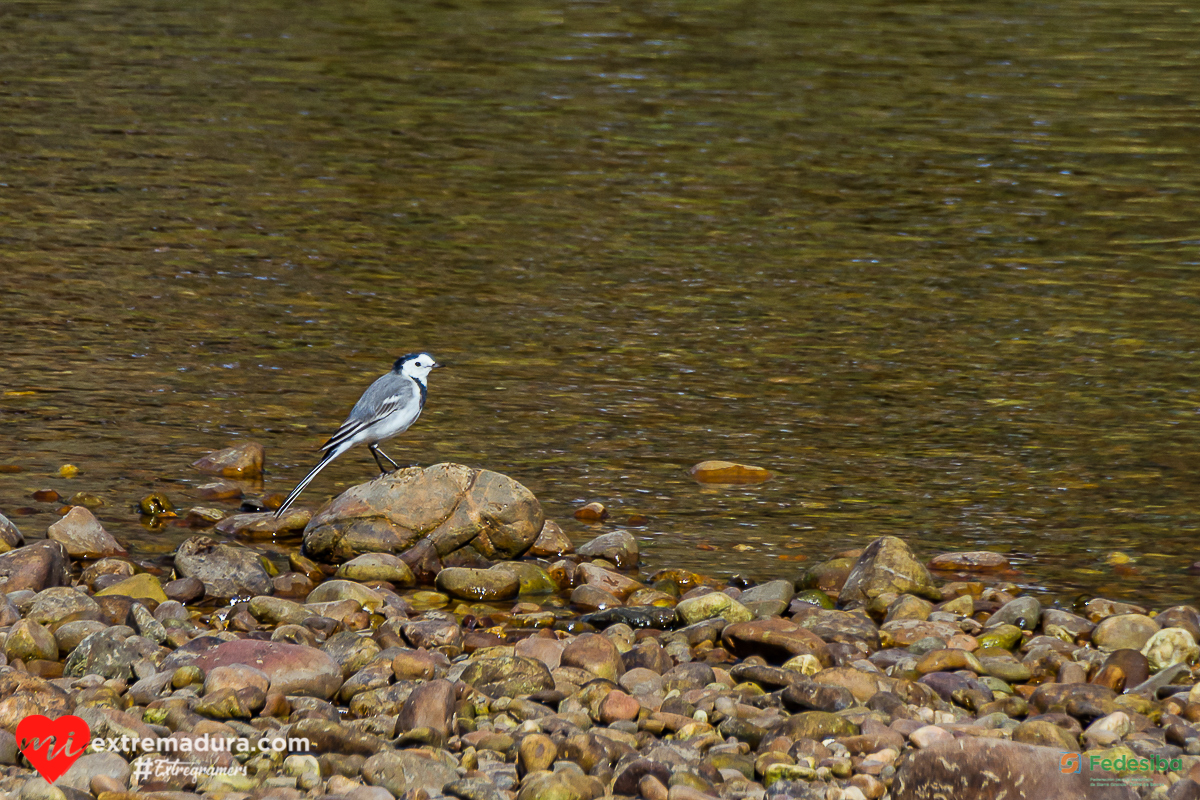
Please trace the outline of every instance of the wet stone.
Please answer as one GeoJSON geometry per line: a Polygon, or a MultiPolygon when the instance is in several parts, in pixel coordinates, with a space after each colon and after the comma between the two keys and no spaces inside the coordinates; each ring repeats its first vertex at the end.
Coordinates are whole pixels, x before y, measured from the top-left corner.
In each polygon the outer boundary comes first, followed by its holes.
{"type": "Polygon", "coordinates": [[[24,538],[17,526],[1,513],[0,515],[0,554],[7,552],[20,547],[26,544],[24,538]]]}
{"type": "Polygon", "coordinates": [[[546,520],[541,531],[528,551],[528,555],[545,558],[560,556],[574,552],[574,548],[569,538],[558,524],[551,520],[546,520]]]}
{"type": "Polygon", "coordinates": [[[400,588],[415,585],[415,578],[409,565],[399,557],[388,553],[368,553],[357,557],[341,565],[335,574],[335,578],[361,582],[386,581],[400,588]]]}
{"type": "Polygon", "coordinates": [[[772,473],[765,468],[732,462],[716,460],[711,460],[698,463],[689,470],[689,474],[697,481],[701,483],[730,484],[754,484],[770,480],[772,473]]]}
{"type": "Polygon", "coordinates": [[[987,624],[990,629],[1002,625],[1013,625],[1023,630],[1036,630],[1041,613],[1041,605],[1034,597],[1018,597],[1005,604],[990,617],[987,624]]]}
{"type": "Polygon", "coordinates": [[[637,566],[639,558],[639,549],[636,539],[629,533],[625,531],[619,531],[598,536],[576,550],[578,554],[590,558],[601,558],[611,562],[621,569],[631,569],[637,566]]]}
{"type": "Polygon", "coordinates": [[[75,506],[65,515],[49,527],[47,536],[49,540],[62,544],[68,555],[74,558],[83,558],[94,559],[125,555],[126,551],[102,526],[90,510],[82,506],[75,506]]]}
{"type": "Polygon", "coordinates": [[[671,628],[676,620],[675,609],[655,606],[625,606],[623,607],[607,609],[584,615],[580,620],[599,628],[605,628],[617,624],[624,624],[636,629],[644,628],[667,629],[671,628]]]}
{"type": "Polygon", "coordinates": [[[519,594],[520,581],[515,573],[500,567],[485,569],[476,569],[460,567],[445,568],[437,575],[436,584],[439,589],[454,597],[470,600],[487,602],[514,598],[519,594]]]}
{"type": "Polygon", "coordinates": [[[193,467],[202,472],[233,478],[249,478],[261,476],[264,456],[264,449],[261,444],[254,442],[245,442],[235,446],[210,453],[193,463],[193,467]]]}

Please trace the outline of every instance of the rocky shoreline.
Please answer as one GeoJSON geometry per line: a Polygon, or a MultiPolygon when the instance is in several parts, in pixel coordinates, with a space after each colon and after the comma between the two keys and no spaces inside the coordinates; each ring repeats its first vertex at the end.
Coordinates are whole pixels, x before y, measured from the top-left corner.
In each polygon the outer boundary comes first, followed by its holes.
{"type": "MultiPolygon", "coordinates": [[[[213,534],[192,536],[175,551],[172,571],[157,575],[135,562],[84,506],[75,506],[35,542],[0,516],[0,779],[0,795],[28,800],[141,797],[390,800],[591,800],[607,796],[668,800],[999,798],[1200,798],[1200,689],[1195,672],[1200,616],[1192,606],[1155,609],[1096,598],[1070,611],[1043,607],[1002,581],[1003,555],[947,552],[922,563],[902,539],[886,536],[789,580],[735,586],[676,568],[641,575],[637,539],[625,532],[605,534],[576,549],[523,486],[502,475],[455,464],[400,471],[348,490],[317,512],[235,514],[200,506],[181,515],[213,534]],[[85,721],[94,745],[50,785],[18,751],[17,725],[37,713],[55,720],[72,714],[85,721]],[[254,539],[303,529],[304,544],[282,571],[253,547],[254,539]]],[[[223,472],[241,456],[233,450],[211,456],[208,471],[223,472]]]]}

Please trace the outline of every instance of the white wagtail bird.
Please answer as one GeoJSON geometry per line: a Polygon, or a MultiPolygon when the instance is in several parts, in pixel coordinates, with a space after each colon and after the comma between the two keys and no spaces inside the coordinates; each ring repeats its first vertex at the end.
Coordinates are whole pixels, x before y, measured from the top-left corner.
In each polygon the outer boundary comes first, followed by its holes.
{"type": "Polygon", "coordinates": [[[427,353],[410,353],[397,360],[392,370],[372,383],[357,402],[347,418],[330,438],[320,449],[324,451],[322,459],[289,494],[275,513],[277,518],[285,512],[321,470],[337,457],[357,444],[366,443],[382,473],[388,472],[379,459],[380,455],[396,470],[400,466],[378,448],[378,444],[404,432],[417,420],[425,405],[427,394],[427,379],[431,370],[444,366],[427,353]]]}

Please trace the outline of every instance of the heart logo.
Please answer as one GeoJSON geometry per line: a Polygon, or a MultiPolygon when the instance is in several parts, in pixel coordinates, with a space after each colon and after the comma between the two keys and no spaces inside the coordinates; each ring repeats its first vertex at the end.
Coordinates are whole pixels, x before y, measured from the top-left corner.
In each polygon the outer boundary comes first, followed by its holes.
{"type": "Polygon", "coordinates": [[[31,715],[18,722],[16,733],[17,746],[34,768],[47,782],[52,783],[65,772],[84,752],[90,741],[90,728],[80,716],[66,715],[53,720],[43,715],[31,715]]]}

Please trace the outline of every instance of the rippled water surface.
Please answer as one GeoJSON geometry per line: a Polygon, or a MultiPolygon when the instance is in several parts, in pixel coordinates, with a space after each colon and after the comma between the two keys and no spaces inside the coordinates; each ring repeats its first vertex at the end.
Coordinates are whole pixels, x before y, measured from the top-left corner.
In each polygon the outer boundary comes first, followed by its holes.
{"type": "MultiPolygon", "coordinates": [[[[787,575],[884,532],[905,536],[923,556],[951,548],[1009,551],[1025,582],[1066,598],[1083,591],[1155,602],[1195,601],[1200,453],[1197,382],[1200,216],[1199,7],[1169,2],[990,3],[496,2],[16,2],[0,4],[0,462],[24,469],[0,475],[0,509],[37,538],[61,506],[31,499],[38,488],[103,495],[102,522],[145,558],[167,552],[190,532],[143,528],[132,505],[153,489],[187,507],[200,476],[188,464],[206,452],[249,437],[267,446],[266,492],[288,490],[365,387],[401,353],[426,348],[455,367],[434,374],[426,415],[387,451],[403,463],[454,460],[506,472],[528,484],[578,541],[643,513],[647,563],[762,578],[787,575]],[[761,487],[703,488],[685,470],[706,457],[764,465],[777,475],[761,487]],[[610,525],[589,528],[570,518],[575,506],[595,499],[610,507],[610,525]],[[72,480],[55,476],[65,462],[81,469],[72,480]],[[1114,571],[1114,551],[1134,560],[1114,571]]],[[[344,455],[304,495],[311,504],[375,473],[366,451],[344,455]]]]}

